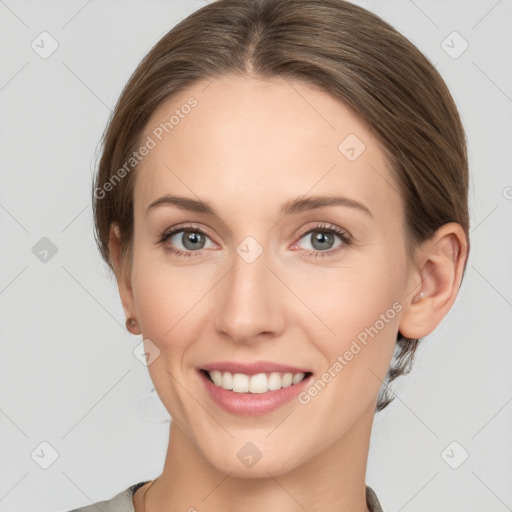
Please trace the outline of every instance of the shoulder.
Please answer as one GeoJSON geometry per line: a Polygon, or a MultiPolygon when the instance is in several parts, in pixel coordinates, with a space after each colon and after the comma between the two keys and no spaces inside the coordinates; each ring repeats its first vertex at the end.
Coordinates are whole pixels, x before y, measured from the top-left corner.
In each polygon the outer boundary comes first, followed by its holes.
{"type": "MultiPolygon", "coordinates": [[[[133,501],[133,495],[138,488],[149,482],[150,481],[144,481],[132,485],[126,489],[117,494],[113,498],[69,511],[70,512],[134,512],[133,501]]],[[[368,507],[371,512],[383,512],[381,505],[376,494],[370,486],[366,485],[366,498],[368,507]]]]}
{"type": "Polygon", "coordinates": [[[383,511],[377,496],[375,492],[370,486],[366,485],[366,498],[368,509],[369,507],[370,512],[383,512],[383,511]]]}
{"type": "Polygon", "coordinates": [[[144,481],[132,485],[126,489],[120,492],[110,499],[91,504],[86,506],[75,509],[68,512],[135,512],[133,505],[133,495],[137,489],[149,481],[144,481]]]}

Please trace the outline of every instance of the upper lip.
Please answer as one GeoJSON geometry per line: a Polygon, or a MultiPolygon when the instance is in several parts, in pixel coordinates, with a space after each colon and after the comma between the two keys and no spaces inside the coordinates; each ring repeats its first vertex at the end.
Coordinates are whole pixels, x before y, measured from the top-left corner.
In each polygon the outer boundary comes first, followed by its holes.
{"type": "Polygon", "coordinates": [[[216,370],[221,371],[226,371],[232,373],[241,373],[249,375],[252,375],[260,373],[270,373],[274,372],[287,373],[291,373],[295,374],[300,373],[310,373],[310,371],[306,369],[274,362],[266,361],[259,361],[251,363],[232,361],[221,361],[204,365],[200,368],[207,371],[212,371],[216,370]]]}

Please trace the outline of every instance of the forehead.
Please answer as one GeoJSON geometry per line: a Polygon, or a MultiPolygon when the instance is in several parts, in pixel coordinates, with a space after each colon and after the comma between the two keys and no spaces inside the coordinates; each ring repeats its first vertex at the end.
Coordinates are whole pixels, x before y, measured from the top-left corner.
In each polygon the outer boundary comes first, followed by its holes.
{"type": "Polygon", "coordinates": [[[221,210],[235,203],[254,212],[254,208],[275,205],[276,211],[282,202],[299,195],[341,194],[369,205],[373,210],[386,209],[390,215],[401,215],[401,201],[381,148],[362,120],[340,101],[311,85],[277,78],[270,80],[232,76],[224,76],[213,80],[198,82],[160,105],[147,124],[141,141],[152,139],[154,146],[138,165],[135,192],[135,209],[140,215],[150,202],[167,192],[206,199],[221,210]]]}

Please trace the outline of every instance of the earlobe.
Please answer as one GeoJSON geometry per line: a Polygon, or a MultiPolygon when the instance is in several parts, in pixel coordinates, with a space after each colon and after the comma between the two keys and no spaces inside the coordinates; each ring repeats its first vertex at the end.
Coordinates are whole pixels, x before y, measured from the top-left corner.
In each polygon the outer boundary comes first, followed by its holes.
{"type": "Polygon", "coordinates": [[[136,320],[137,317],[134,305],[133,292],[131,284],[131,272],[127,271],[122,260],[121,249],[121,237],[119,228],[117,224],[112,224],[109,239],[109,247],[111,258],[113,265],[119,292],[126,318],[126,328],[133,334],[141,334],[138,322],[136,320]]]}
{"type": "Polygon", "coordinates": [[[415,264],[408,281],[409,289],[405,290],[404,309],[401,319],[399,330],[407,338],[418,339],[431,333],[439,324],[451,308],[456,298],[461,282],[467,255],[467,249],[466,236],[461,226],[456,223],[447,223],[437,230],[433,237],[422,244],[418,249],[415,256],[415,264]]]}

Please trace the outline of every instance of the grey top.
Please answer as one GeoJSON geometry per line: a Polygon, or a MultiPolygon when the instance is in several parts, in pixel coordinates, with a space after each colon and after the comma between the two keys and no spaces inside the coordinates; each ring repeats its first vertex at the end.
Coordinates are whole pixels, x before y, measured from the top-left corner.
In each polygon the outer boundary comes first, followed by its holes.
{"type": "MultiPolygon", "coordinates": [[[[150,481],[145,481],[132,485],[109,500],[107,500],[69,511],[72,512],[135,512],[133,505],[133,495],[138,488],[139,488],[150,481]]],[[[370,512],[383,512],[376,494],[370,486],[366,485],[366,500],[370,512]]]]}

